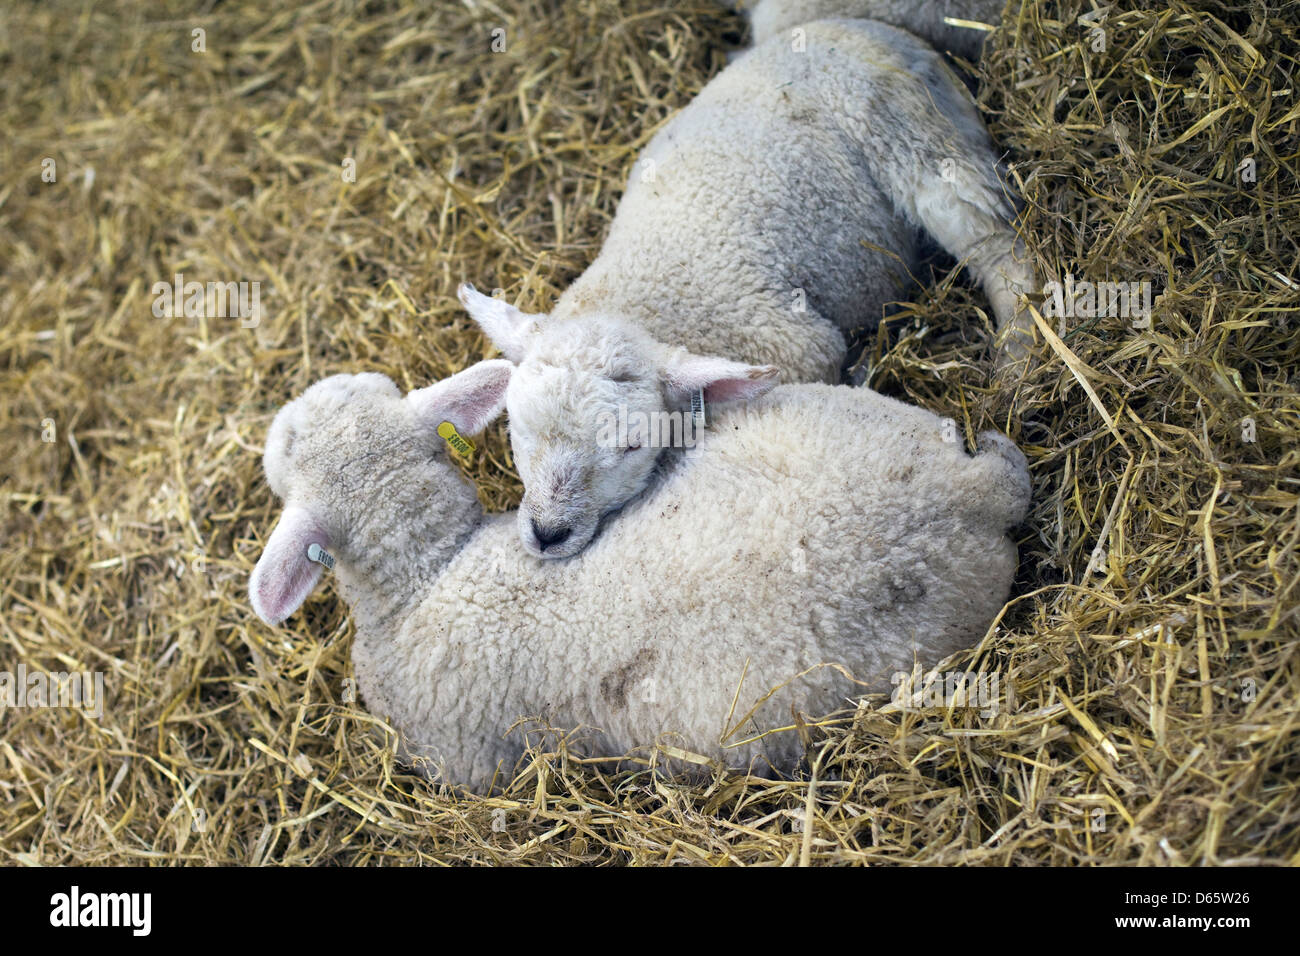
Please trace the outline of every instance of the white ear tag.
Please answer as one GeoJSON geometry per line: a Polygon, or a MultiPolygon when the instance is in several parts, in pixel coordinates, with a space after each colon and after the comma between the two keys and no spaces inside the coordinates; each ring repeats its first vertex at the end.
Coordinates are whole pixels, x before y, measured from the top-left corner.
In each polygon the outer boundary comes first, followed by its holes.
{"type": "Polygon", "coordinates": [[[335,564],[335,558],[331,555],[317,543],[311,543],[307,550],[307,557],[310,561],[321,564],[326,568],[332,570],[335,564]]]}
{"type": "Polygon", "coordinates": [[[702,429],[707,427],[704,393],[703,389],[699,389],[691,394],[691,412],[694,422],[696,428],[702,429]]]}

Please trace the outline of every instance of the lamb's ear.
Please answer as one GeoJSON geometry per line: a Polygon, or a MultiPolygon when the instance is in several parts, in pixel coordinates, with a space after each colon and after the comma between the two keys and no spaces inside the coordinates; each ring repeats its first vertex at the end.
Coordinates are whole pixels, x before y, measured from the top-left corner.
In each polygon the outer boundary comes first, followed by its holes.
{"type": "Polygon", "coordinates": [[[286,619],[298,609],[318,583],[322,573],[322,565],[308,559],[307,552],[312,543],[328,550],[329,538],[313,515],[304,507],[290,506],[285,508],[250,578],[249,588],[252,607],[261,619],[273,626],[286,619]]]}
{"type": "Polygon", "coordinates": [[[661,371],[670,392],[675,398],[685,398],[702,387],[706,401],[723,402],[756,398],[771,390],[778,382],[780,371],[776,366],[754,366],[718,357],[699,356],[678,349],[661,364],[661,371]]]}
{"type": "Polygon", "coordinates": [[[435,429],[443,421],[450,421],[461,434],[472,435],[480,432],[499,416],[505,407],[506,392],[514,367],[513,363],[503,359],[482,361],[452,376],[425,388],[412,391],[406,398],[414,407],[418,420],[428,427],[435,429]]]}
{"type": "Polygon", "coordinates": [[[485,334],[508,360],[517,363],[521,361],[526,351],[526,336],[535,329],[537,321],[541,316],[524,313],[517,308],[502,300],[483,295],[468,283],[462,283],[457,290],[458,297],[474,320],[478,323],[485,334]]]}

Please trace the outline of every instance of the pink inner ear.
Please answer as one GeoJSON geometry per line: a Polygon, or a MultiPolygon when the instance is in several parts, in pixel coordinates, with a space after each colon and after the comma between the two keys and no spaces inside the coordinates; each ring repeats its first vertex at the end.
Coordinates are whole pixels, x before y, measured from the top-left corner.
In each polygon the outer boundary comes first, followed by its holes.
{"type": "Polygon", "coordinates": [[[779,369],[774,366],[754,366],[716,356],[699,356],[679,351],[662,366],[668,388],[683,398],[703,388],[705,400],[712,402],[723,402],[756,398],[771,390],[778,383],[779,369]]]}
{"type": "Polygon", "coordinates": [[[320,580],[323,568],[307,558],[307,549],[313,542],[328,549],[329,538],[308,510],[298,507],[287,507],[284,512],[250,578],[250,598],[255,612],[268,624],[275,625],[286,619],[299,608],[320,580]]]}
{"type": "Polygon", "coordinates": [[[716,402],[750,399],[763,394],[774,386],[775,378],[724,378],[709,384],[705,389],[705,397],[707,401],[716,402]]]}
{"type": "Polygon", "coordinates": [[[426,388],[411,392],[408,397],[420,417],[431,429],[444,420],[449,421],[464,435],[478,434],[492,422],[504,409],[506,391],[513,368],[512,362],[501,359],[482,361],[452,376],[426,388]]]}
{"type": "Polygon", "coordinates": [[[254,609],[268,624],[275,625],[286,619],[297,610],[314,589],[321,575],[321,566],[307,560],[304,555],[301,561],[293,560],[278,568],[253,579],[251,587],[251,596],[254,609]]]}

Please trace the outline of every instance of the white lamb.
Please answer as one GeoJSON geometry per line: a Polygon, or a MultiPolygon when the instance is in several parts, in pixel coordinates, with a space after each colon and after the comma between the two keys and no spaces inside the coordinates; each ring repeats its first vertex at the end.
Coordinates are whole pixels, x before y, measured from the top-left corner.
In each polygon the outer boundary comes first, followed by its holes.
{"type": "Polygon", "coordinates": [[[595,434],[602,417],[620,414],[653,416],[682,409],[698,389],[708,401],[753,398],[777,380],[838,382],[846,352],[844,331],[879,321],[886,302],[898,299],[917,263],[923,230],[970,267],[980,279],[1016,356],[1024,356],[1023,317],[1017,314],[1018,295],[1033,288],[1033,271],[1021,258],[992,145],[969,95],[938,54],[910,33],[884,24],[858,20],[826,20],[804,25],[800,44],[776,35],[727,67],[649,143],[635,167],[599,258],[564,292],[550,315],[530,315],[462,285],[461,301],[505,356],[519,365],[508,399],[513,450],[527,492],[520,509],[520,538],[531,553],[549,558],[569,557],[588,545],[603,518],[644,489],[657,460],[655,448],[599,448],[595,434]]]}
{"type": "Polygon", "coordinates": [[[580,749],[600,757],[666,744],[739,768],[791,772],[802,753],[794,712],[824,715],[865,692],[887,689],[892,674],[935,661],[981,637],[1006,596],[1017,558],[1005,531],[1024,515],[1030,491],[1024,457],[1003,435],[984,433],[981,453],[970,458],[937,416],[869,391],[818,385],[784,386],[759,401],[725,411],[702,437],[699,456],[676,455],[650,494],[630,505],[615,525],[578,559],[543,563],[518,548],[511,515],[484,516],[473,486],[461,476],[436,432],[445,420],[466,435],[479,431],[502,410],[511,365],[496,359],[405,396],[382,374],[338,375],[317,383],[279,412],[269,432],[264,459],[267,481],[285,508],[249,581],[253,608],[267,623],[280,623],[300,606],[322,576],[315,546],[335,556],[339,584],[357,623],[353,657],[359,687],[371,712],[390,718],[402,735],[402,756],[479,791],[514,768],[524,742],[506,731],[520,718],[537,718],[558,729],[588,728],[580,749]]]}

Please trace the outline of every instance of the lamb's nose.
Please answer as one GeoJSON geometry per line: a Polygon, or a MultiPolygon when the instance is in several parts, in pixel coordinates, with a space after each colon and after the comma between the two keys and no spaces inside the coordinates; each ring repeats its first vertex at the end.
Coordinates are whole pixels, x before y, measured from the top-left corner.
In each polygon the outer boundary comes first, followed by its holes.
{"type": "Polygon", "coordinates": [[[530,519],[531,527],[542,551],[553,545],[559,544],[566,540],[571,534],[571,528],[549,529],[544,528],[534,520],[530,519]]]}

